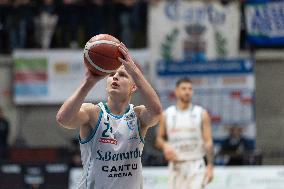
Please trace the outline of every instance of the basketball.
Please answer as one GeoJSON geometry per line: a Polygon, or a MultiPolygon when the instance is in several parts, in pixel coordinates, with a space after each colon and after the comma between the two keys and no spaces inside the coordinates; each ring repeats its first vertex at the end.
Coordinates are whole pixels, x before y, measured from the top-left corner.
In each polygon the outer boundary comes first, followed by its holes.
{"type": "Polygon", "coordinates": [[[123,56],[119,51],[118,47],[120,43],[120,41],[116,38],[110,35],[106,34],[100,34],[91,38],[86,44],[84,50],[84,62],[86,66],[93,74],[98,75],[106,75],[115,72],[121,65],[121,64],[118,59],[118,57],[124,58],[123,57],[123,56]]]}

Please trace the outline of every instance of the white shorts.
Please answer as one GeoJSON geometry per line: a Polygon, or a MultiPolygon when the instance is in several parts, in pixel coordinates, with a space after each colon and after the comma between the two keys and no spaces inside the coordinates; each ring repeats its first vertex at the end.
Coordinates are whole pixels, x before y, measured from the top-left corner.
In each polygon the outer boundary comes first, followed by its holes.
{"type": "Polygon", "coordinates": [[[172,162],[169,164],[170,172],[169,189],[203,189],[205,185],[204,182],[206,167],[205,163],[203,159],[199,159],[201,160],[196,160],[180,162],[172,162]]]}

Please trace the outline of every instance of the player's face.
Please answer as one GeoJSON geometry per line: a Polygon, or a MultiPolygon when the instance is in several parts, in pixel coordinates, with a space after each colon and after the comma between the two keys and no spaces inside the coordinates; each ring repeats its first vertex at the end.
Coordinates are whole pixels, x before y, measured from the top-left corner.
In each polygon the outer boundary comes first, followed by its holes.
{"type": "Polygon", "coordinates": [[[184,103],[190,103],[192,98],[193,92],[192,84],[188,82],[184,82],[182,83],[177,87],[176,88],[175,93],[177,100],[179,100],[184,103]]]}
{"type": "Polygon", "coordinates": [[[131,95],[136,89],[136,87],[131,76],[130,76],[124,68],[122,65],[115,73],[110,74],[107,80],[107,91],[109,94],[113,93],[119,95],[127,97],[131,95]]]}

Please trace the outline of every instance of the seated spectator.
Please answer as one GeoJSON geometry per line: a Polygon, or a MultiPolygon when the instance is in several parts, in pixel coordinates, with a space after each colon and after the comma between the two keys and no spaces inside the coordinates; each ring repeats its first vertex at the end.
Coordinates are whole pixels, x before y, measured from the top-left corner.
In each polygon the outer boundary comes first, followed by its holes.
{"type": "Polygon", "coordinates": [[[0,159],[5,159],[7,154],[8,146],[8,141],[9,129],[9,125],[10,127],[8,120],[5,118],[1,107],[0,108],[0,159]]]}
{"type": "Polygon", "coordinates": [[[228,160],[227,165],[242,165],[245,163],[244,160],[244,156],[253,152],[255,147],[254,148],[254,143],[245,137],[243,135],[243,127],[239,125],[231,125],[229,129],[229,135],[223,142],[221,148],[220,154],[228,157],[228,160]]]}

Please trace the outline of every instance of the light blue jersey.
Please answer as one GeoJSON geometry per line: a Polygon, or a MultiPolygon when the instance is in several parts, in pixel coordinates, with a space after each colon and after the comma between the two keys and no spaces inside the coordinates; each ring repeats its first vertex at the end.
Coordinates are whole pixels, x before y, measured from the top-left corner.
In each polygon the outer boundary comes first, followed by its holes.
{"type": "Polygon", "coordinates": [[[99,118],[96,126],[93,130],[91,134],[87,139],[83,140],[80,139],[80,147],[83,166],[83,175],[78,187],[80,189],[142,189],[142,168],[141,159],[144,143],[144,139],[141,137],[139,125],[139,121],[131,103],[123,116],[113,115],[105,103],[100,102],[98,105],[101,110],[99,118]]]}

